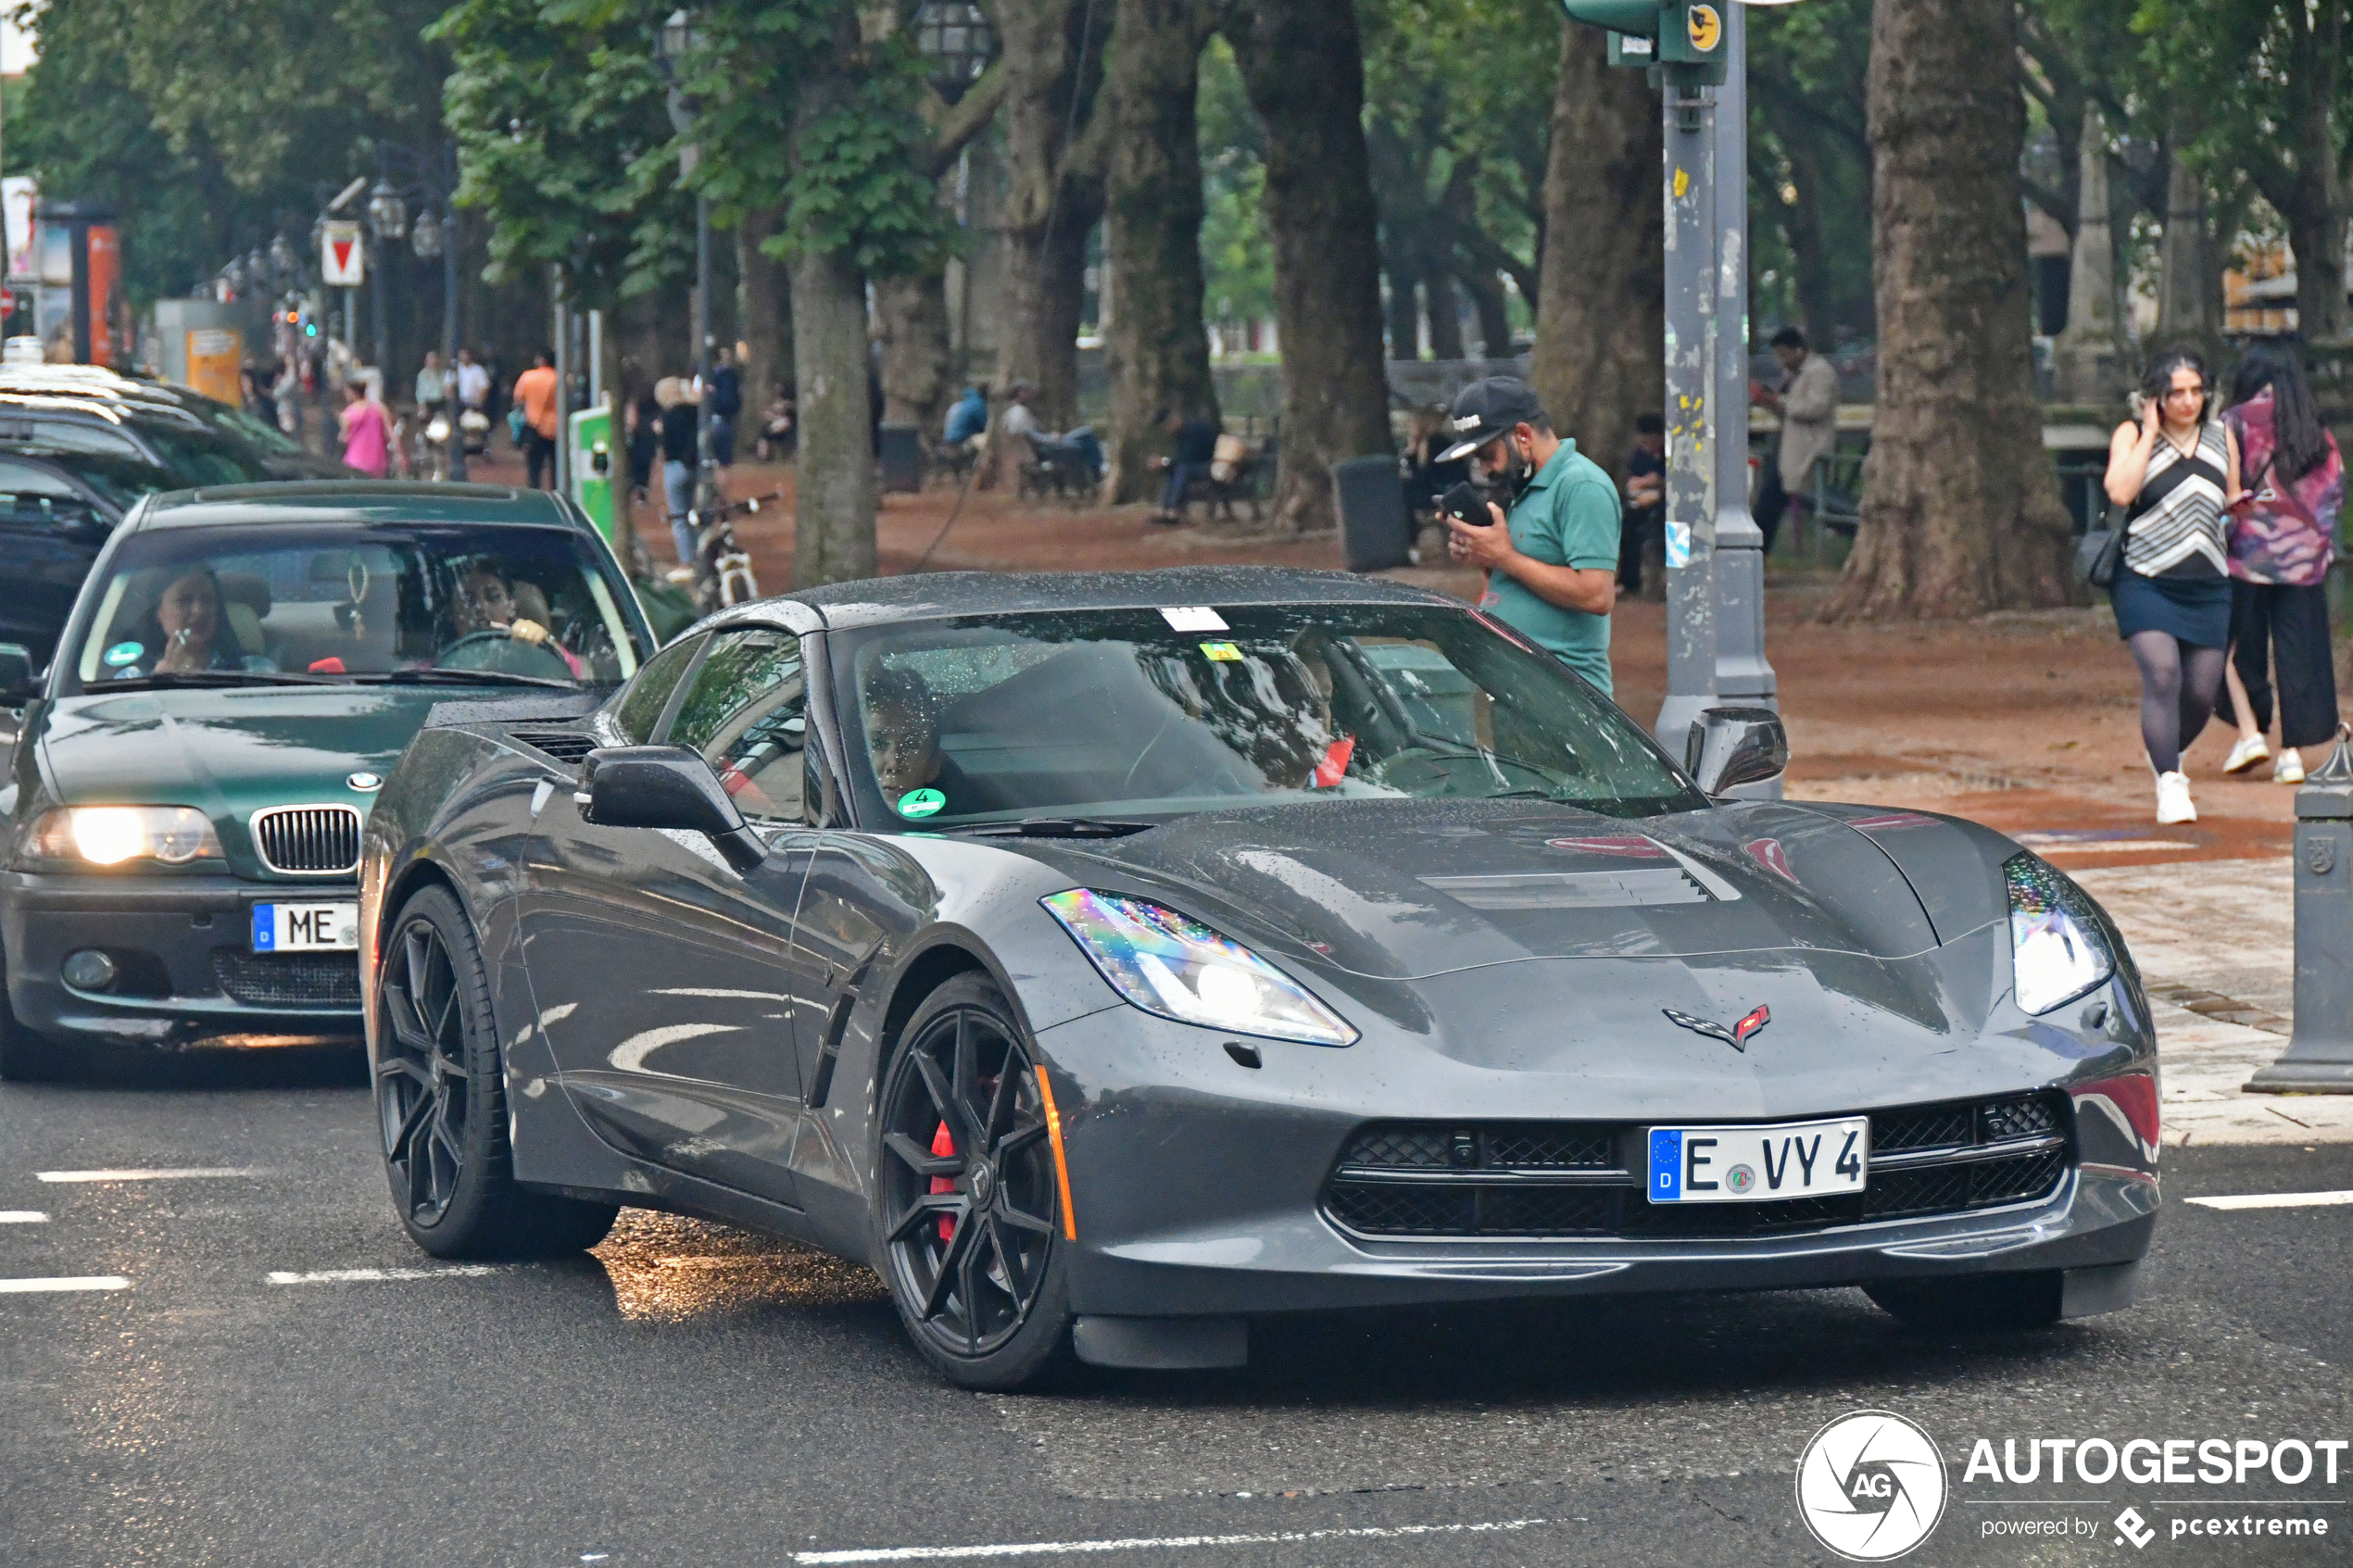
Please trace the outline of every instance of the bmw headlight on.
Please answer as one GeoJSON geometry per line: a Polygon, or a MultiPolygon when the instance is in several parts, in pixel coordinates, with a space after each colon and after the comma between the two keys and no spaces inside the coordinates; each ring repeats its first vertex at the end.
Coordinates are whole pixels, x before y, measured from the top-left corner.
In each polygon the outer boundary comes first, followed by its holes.
{"type": "Polygon", "coordinates": [[[60,808],[46,812],[38,822],[28,844],[31,859],[111,867],[140,859],[174,866],[221,858],[221,847],[211,822],[200,810],[182,806],[98,806],[60,808]]]}
{"type": "Polygon", "coordinates": [[[2032,854],[2020,854],[2005,863],[2013,952],[2014,991],[2020,1008],[2031,1014],[2043,1014],[2082,996],[2108,980],[2115,969],[2115,957],[2085,895],[2057,870],[2032,854]]]}
{"type": "Polygon", "coordinates": [[[1298,984],[1247,948],[1195,920],[1146,900],[1087,889],[1075,889],[1044,897],[1041,902],[1084,950],[1100,972],[1126,1001],[1145,1011],[1190,1024],[1319,1046],[1346,1047],[1359,1034],[1298,984]]]}

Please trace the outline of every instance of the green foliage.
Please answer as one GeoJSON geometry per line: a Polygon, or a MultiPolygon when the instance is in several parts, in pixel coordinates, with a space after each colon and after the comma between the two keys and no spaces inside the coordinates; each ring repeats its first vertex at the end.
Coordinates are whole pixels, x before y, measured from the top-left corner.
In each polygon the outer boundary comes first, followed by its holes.
{"type": "Polygon", "coordinates": [[[1274,314],[1272,245],[1263,208],[1265,178],[1263,126],[1250,105],[1229,46],[1222,37],[1214,37],[1202,55],[1197,105],[1198,137],[1204,180],[1204,218],[1201,240],[1207,314],[1213,320],[1231,322],[1270,317],[1274,314]]]}
{"type": "Polygon", "coordinates": [[[304,239],[323,182],[340,183],[371,167],[367,137],[412,136],[429,125],[438,71],[419,31],[435,7],[429,0],[337,0],[324,6],[284,0],[54,0],[16,7],[14,19],[38,36],[41,57],[9,107],[9,172],[33,171],[46,195],[108,201],[121,211],[125,290],[136,304],[182,291],[281,230],[304,239]]]}
{"type": "Polygon", "coordinates": [[[692,203],[673,185],[666,188],[641,167],[669,149],[672,136],[653,54],[654,36],[670,7],[654,4],[544,5],[538,0],[460,0],[434,25],[431,36],[450,47],[454,63],[443,97],[446,122],[460,151],[460,204],[488,214],[491,276],[504,280],[556,265],[565,268],[576,298],[594,307],[657,286],[692,265],[692,203]]]}
{"type": "Polygon", "coordinates": [[[943,253],[951,227],[914,157],[927,132],[916,107],[923,82],[912,44],[897,35],[841,47],[842,0],[724,0],[695,10],[696,44],[676,66],[678,90],[692,117],[685,130],[673,127],[655,47],[669,0],[462,0],[434,30],[455,51],[447,117],[462,147],[465,200],[489,213],[497,267],[564,266],[584,300],[643,293],[691,266],[693,197],[707,199],[714,226],[731,229],[748,209],[781,209],[785,220],[767,247],[781,258],[806,252],[845,255],[871,277],[916,271],[943,253]],[[828,106],[801,121],[800,93],[817,80],[837,87],[828,106]]]}

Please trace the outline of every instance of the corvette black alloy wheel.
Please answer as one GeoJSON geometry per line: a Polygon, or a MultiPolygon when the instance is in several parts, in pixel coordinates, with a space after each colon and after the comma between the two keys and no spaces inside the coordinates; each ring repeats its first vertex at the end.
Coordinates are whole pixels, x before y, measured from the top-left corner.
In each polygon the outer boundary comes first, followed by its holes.
{"type": "Polygon", "coordinates": [[[396,916],[379,975],[375,1075],[379,1119],[395,1206],[409,1236],[427,1251],[440,1257],[522,1257],[574,1251],[601,1240],[618,1210],[610,1206],[523,1191],[513,1185],[499,1063],[484,967],[470,926],[448,892],[432,887],[411,898],[396,916]]]}
{"type": "Polygon", "coordinates": [[[893,1296],[920,1348],[952,1380],[966,1386],[1003,1388],[1028,1381],[1060,1360],[1067,1342],[1056,1172],[1035,1063],[1003,998],[985,978],[966,974],[941,985],[911,1019],[887,1085],[875,1193],[893,1296]]]}
{"type": "Polygon", "coordinates": [[[405,922],[390,947],[383,984],[384,1021],[388,1027],[378,1067],[379,1107],[396,1195],[412,1223],[429,1226],[443,1219],[458,1189],[469,1110],[464,1029],[455,972],[446,940],[421,911],[405,922]]]}

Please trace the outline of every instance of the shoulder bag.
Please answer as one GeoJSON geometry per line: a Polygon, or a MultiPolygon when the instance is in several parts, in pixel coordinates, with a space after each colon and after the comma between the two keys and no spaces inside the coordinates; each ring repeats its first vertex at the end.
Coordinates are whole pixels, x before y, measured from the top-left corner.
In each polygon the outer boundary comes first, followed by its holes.
{"type": "Polygon", "coordinates": [[[2111,588],[2120,567],[2129,520],[2122,506],[2109,502],[2099,526],[2087,531],[2076,546],[2075,562],[2078,574],[2089,586],[2104,590],[2111,588]]]}

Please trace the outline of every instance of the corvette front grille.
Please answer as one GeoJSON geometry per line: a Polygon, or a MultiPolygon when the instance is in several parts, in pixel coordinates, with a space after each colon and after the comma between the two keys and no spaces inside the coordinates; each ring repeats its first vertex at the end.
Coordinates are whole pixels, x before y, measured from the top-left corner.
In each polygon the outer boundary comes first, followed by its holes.
{"type": "Polygon", "coordinates": [[[1871,1168],[1863,1192],[1751,1203],[1649,1204],[1641,1185],[1642,1126],[1609,1123],[1384,1123],[1361,1127],[1348,1141],[1327,1188],[1326,1211],[1342,1229],[1364,1237],[1422,1240],[1459,1237],[1697,1239],[1801,1234],[1875,1222],[1947,1215],[2046,1198],[2057,1190],[2071,1162],[2068,1098],[2057,1090],[2038,1094],[1872,1111],[1871,1168]]]}

